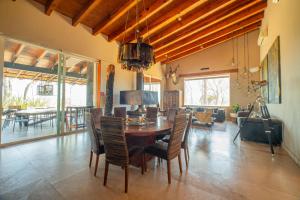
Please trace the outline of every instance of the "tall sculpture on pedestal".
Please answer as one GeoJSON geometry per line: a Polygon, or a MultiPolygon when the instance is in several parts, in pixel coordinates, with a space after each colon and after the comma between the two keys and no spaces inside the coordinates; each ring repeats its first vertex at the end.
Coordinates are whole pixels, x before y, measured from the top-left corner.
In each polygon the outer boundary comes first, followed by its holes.
{"type": "Polygon", "coordinates": [[[113,90],[114,82],[115,70],[115,66],[111,64],[107,67],[107,75],[106,90],[106,94],[105,111],[105,116],[110,116],[112,115],[113,103],[113,90]]]}

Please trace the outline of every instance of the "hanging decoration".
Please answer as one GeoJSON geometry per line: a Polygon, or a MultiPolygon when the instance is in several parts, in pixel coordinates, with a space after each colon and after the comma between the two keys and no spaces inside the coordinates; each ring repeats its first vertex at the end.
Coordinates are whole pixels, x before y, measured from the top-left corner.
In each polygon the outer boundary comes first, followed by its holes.
{"type": "MultiPolygon", "coordinates": [[[[129,43],[131,42],[124,43],[125,35],[126,37],[127,27],[128,17],[129,11],[128,11],[125,23],[125,32],[124,36],[123,41],[119,47],[119,50],[118,61],[121,65],[122,69],[140,72],[149,68],[155,63],[154,51],[152,46],[150,44],[150,40],[148,36],[148,43],[144,42],[142,37],[140,36],[139,25],[139,20],[138,15],[139,17],[138,4],[138,0],[137,0],[136,7],[136,22],[137,24],[135,32],[135,36],[136,42],[134,43],[129,43]]],[[[148,25],[147,20],[146,18],[146,22],[147,32],[148,30],[148,25]]],[[[145,4],[143,0],[144,11],[145,9],[145,4]]]]}
{"type": "Polygon", "coordinates": [[[231,66],[234,67],[236,65],[235,60],[235,40],[233,37],[232,42],[232,59],[231,66]]]}
{"type": "MultiPolygon", "coordinates": [[[[37,85],[37,95],[42,96],[53,96],[53,85],[48,83],[44,81],[43,82],[43,77],[41,77],[41,81],[39,85],[37,85]]],[[[43,76],[42,74],[41,76],[43,76]]]]}
{"type": "MultiPolygon", "coordinates": [[[[244,76],[244,77],[248,77],[248,71],[247,66],[246,62],[247,64],[246,57],[246,48],[247,50],[247,56],[249,54],[249,50],[246,46],[246,34],[244,34],[244,39],[243,37],[244,41],[244,44],[243,42],[244,46],[244,63],[243,72],[242,72],[244,76]]],[[[248,34],[247,35],[248,37],[248,34]]]]}
{"type": "Polygon", "coordinates": [[[177,70],[179,67],[179,65],[177,65],[173,70],[171,66],[169,66],[169,68],[168,77],[171,78],[173,84],[175,85],[177,84],[179,80],[177,79],[179,79],[177,74],[177,70]]]}
{"type": "Polygon", "coordinates": [[[248,92],[247,90],[248,97],[251,93],[251,88],[252,90],[250,83],[250,76],[249,69],[250,65],[249,54],[250,56],[249,51],[249,41],[248,32],[246,36],[247,36],[247,88],[248,92]]]}
{"type": "MultiPolygon", "coordinates": [[[[167,71],[168,69],[168,71],[165,75],[166,79],[171,79],[173,84],[176,85],[177,85],[179,81],[179,77],[177,73],[177,71],[180,66],[179,64],[173,69],[171,65],[169,63],[167,71]]],[[[166,54],[167,62],[169,59],[168,54],[167,56],[166,54]]]]}
{"type": "Polygon", "coordinates": [[[248,33],[247,33],[243,35],[243,65],[242,70],[240,70],[239,65],[239,40],[240,39],[236,38],[236,43],[233,39],[232,42],[232,46],[236,46],[236,50],[235,51],[233,47],[232,53],[233,55],[232,61],[236,66],[238,70],[236,78],[236,85],[238,89],[244,88],[246,87],[247,96],[249,96],[253,93],[256,93],[256,90],[255,90],[251,80],[250,80],[255,69],[256,72],[256,67],[250,68],[250,55],[249,42],[249,38],[248,33]],[[241,87],[241,83],[246,83],[245,87],[241,87]],[[236,54],[236,58],[234,58],[235,56],[236,54]]]}
{"type": "Polygon", "coordinates": [[[232,66],[233,64],[236,65],[238,71],[236,75],[236,86],[239,90],[240,89],[239,70],[239,48],[238,50],[239,42],[237,37],[236,41],[236,43],[234,39],[232,39],[232,47],[233,45],[232,51],[233,49],[232,53],[233,55],[232,62],[232,66]],[[236,51],[234,50],[236,47],[236,51]],[[236,55],[236,59],[234,58],[236,55]]]}

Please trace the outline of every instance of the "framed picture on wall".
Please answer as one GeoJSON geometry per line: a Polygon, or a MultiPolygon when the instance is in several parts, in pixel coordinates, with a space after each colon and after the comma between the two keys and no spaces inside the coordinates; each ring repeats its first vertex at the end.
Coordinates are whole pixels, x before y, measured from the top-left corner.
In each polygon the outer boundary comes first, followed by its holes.
{"type": "MultiPolygon", "coordinates": [[[[263,60],[261,64],[261,80],[266,80],[268,83],[268,56],[266,56],[263,60]]],[[[268,85],[266,86],[261,88],[261,93],[264,98],[266,103],[269,103],[269,96],[268,85]]]]}
{"type": "Polygon", "coordinates": [[[268,85],[268,103],[273,104],[280,104],[281,102],[281,76],[280,57],[280,42],[279,35],[275,40],[270,49],[268,52],[267,57],[268,85]]]}

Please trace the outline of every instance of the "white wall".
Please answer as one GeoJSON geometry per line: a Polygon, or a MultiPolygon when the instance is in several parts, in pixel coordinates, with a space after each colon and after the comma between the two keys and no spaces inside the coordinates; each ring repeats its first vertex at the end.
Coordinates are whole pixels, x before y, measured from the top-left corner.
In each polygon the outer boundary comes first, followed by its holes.
{"type": "MultiPolygon", "coordinates": [[[[169,64],[174,68],[175,66],[179,65],[178,74],[184,74],[197,73],[201,72],[200,68],[205,67],[209,67],[210,69],[204,72],[217,71],[235,68],[238,65],[232,66],[232,59],[233,55],[232,44],[233,46],[232,40],[228,41],[212,47],[177,60],[169,64]]],[[[238,37],[238,56],[239,54],[238,64],[240,72],[239,78],[240,86],[237,86],[236,81],[237,73],[230,73],[230,105],[238,103],[243,106],[253,102],[258,94],[253,93],[248,96],[247,83],[248,82],[247,77],[241,76],[243,70],[244,64],[244,37],[238,37]]],[[[251,67],[259,65],[259,46],[257,45],[258,31],[253,31],[248,34],[249,54],[249,66],[251,67]]],[[[184,90],[184,79],[180,78],[179,82],[176,86],[168,80],[167,87],[169,89],[177,89],[184,90]]],[[[259,73],[251,74],[250,80],[259,80],[259,73]]],[[[231,111],[229,106],[227,109],[227,114],[231,111]]],[[[237,64],[237,54],[235,57],[235,61],[237,64]]],[[[247,58],[246,61],[247,64],[247,58]]]]}
{"type": "Polygon", "coordinates": [[[300,65],[300,11],[299,13],[300,4],[300,0],[280,0],[278,4],[272,3],[272,0],[268,0],[268,6],[265,12],[265,17],[263,21],[262,27],[268,27],[268,37],[263,42],[263,44],[260,49],[260,60],[264,58],[271,46],[277,36],[280,36],[281,77],[282,95],[282,104],[269,104],[268,106],[271,114],[284,121],[284,147],[299,165],[300,163],[300,113],[299,109],[300,95],[299,84],[300,86],[300,73],[299,69],[300,65]]]}

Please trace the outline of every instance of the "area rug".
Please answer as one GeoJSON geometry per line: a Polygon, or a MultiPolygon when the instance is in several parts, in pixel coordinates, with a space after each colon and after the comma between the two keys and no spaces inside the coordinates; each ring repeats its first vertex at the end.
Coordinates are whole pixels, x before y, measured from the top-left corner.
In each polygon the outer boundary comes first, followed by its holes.
{"type": "Polygon", "coordinates": [[[218,131],[224,131],[225,132],[226,131],[227,123],[225,122],[221,123],[217,122],[215,122],[212,128],[213,130],[218,131]]]}

